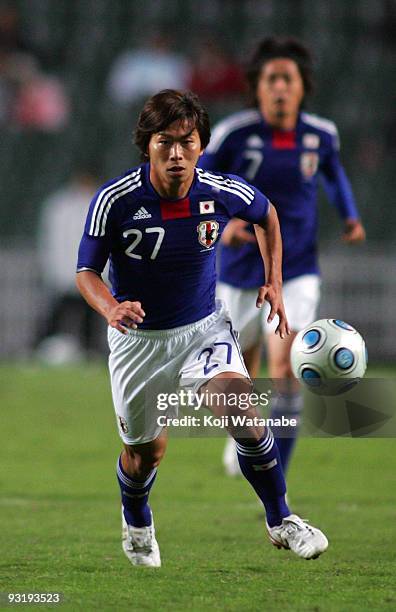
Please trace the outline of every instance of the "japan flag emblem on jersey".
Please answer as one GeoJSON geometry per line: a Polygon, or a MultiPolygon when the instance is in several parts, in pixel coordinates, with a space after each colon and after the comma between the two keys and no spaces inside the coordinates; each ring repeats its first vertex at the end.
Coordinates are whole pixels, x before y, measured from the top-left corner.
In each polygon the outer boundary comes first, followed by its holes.
{"type": "Polygon", "coordinates": [[[199,243],[206,248],[210,248],[216,242],[218,235],[219,225],[216,221],[210,220],[201,222],[197,227],[198,237],[199,243]]]}
{"type": "Polygon", "coordinates": [[[213,214],[215,211],[215,204],[213,200],[209,201],[200,201],[199,204],[200,214],[209,214],[207,213],[213,214]]]}

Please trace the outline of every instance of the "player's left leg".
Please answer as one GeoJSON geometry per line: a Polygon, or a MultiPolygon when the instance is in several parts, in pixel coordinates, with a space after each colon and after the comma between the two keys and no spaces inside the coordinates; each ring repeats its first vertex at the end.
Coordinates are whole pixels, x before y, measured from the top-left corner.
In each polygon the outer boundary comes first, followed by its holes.
{"type": "Polygon", "coordinates": [[[214,398],[214,402],[208,406],[216,416],[227,417],[228,431],[235,441],[238,459],[241,471],[243,475],[253,487],[265,508],[268,524],[272,526],[281,524],[284,517],[290,515],[290,511],[285,500],[286,486],[278,449],[275,443],[271,430],[255,423],[254,419],[260,419],[256,409],[251,406],[241,409],[239,404],[235,398],[241,397],[246,401],[252,392],[252,386],[250,380],[235,372],[224,372],[214,377],[205,385],[201,389],[207,399],[214,398]],[[227,398],[224,403],[217,403],[217,398],[227,398]],[[242,419],[238,424],[236,418],[242,419]]]}
{"type": "Polygon", "coordinates": [[[167,443],[167,439],[165,431],[154,440],[145,444],[135,445],[128,445],[124,444],[124,449],[119,458],[117,468],[117,475],[121,491],[122,504],[124,509],[124,513],[127,523],[136,527],[142,527],[151,525],[151,511],[148,502],[149,493],[154,483],[158,466],[165,453],[167,443]]]}
{"type": "Polygon", "coordinates": [[[254,407],[249,406],[241,412],[234,397],[242,397],[244,405],[252,390],[250,381],[238,372],[223,372],[209,380],[200,390],[209,402],[208,406],[217,416],[228,417],[229,432],[235,439],[241,472],[252,486],[265,507],[267,528],[271,542],[279,548],[289,548],[299,556],[306,559],[316,558],[328,548],[327,537],[318,529],[309,525],[296,515],[291,513],[286,502],[286,485],[279,452],[276,442],[270,429],[260,425],[258,413],[254,407]],[[242,421],[235,425],[233,420],[235,416],[243,417],[242,421]],[[218,403],[218,398],[224,398],[223,403],[218,403]],[[215,402],[211,404],[211,398],[215,398],[215,402]]]}
{"type": "Polygon", "coordinates": [[[179,383],[181,387],[203,395],[204,403],[217,416],[240,416],[239,422],[229,419],[228,430],[237,442],[238,457],[242,472],[264,504],[267,516],[267,527],[272,541],[277,546],[288,547],[301,557],[312,558],[324,552],[328,545],[326,537],[317,529],[307,525],[296,515],[291,514],[285,499],[286,487],[278,449],[270,430],[262,426],[260,418],[251,400],[252,387],[231,322],[223,304],[219,302],[215,313],[196,326],[194,337],[186,337],[188,352],[179,372],[179,383]]]}

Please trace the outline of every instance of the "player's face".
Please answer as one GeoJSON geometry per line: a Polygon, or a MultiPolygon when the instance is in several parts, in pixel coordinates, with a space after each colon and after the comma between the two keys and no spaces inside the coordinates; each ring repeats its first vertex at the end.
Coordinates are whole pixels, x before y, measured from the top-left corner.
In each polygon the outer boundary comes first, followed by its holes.
{"type": "Polygon", "coordinates": [[[304,87],[303,80],[297,65],[293,60],[286,58],[276,58],[267,62],[263,65],[257,88],[257,97],[260,109],[268,122],[272,124],[287,128],[294,127],[293,122],[295,122],[304,94],[304,87]]]}
{"type": "Polygon", "coordinates": [[[197,129],[191,127],[188,121],[176,121],[162,131],[152,135],[149,144],[148,151],[150,162],[150,178],[153,185],[160,194],[171,197],[182,197],[188,190],[194,177],[194,169],[202,152],[200,137],[197,129]]]}

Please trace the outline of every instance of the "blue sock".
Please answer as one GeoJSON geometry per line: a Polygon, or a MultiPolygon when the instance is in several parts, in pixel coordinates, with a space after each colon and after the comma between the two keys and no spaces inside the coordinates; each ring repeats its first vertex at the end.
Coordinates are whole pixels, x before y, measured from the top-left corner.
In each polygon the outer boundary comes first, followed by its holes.
{"type": "Polygon", "coordinates": [[[280,427],[272,426],[272,430],[278,447],[284,473],[287,471],[290,459],[297,440],[300,420],[303,403],[302,394],[298,393],[279,393],[274,400],[274,404],[269,418],[277,419],[282,418],[282,415],[289,419],[296,419],[297,423],[297,427],[280,427]]]}
{"type": "Polygon", "coordinates": [[[270,429],[267,429],[263,438],[257,441],[250,441],[244,440],[242,443],[236,439],[237,454],[240,467],[243,474],[255,490],[264,505],[266,512],[267,522],[270,527],[281,524],[283,518],[289,515],[290,511],[285,500],[286,486],[282,469],[279,452],[270,429]]]}
{"type": "Polygon", "coordinates": [[[137,481],[132,479],[123,469],[120,455],[117,465],[117,477],[121,491],[121,496],[123,508],[124,516],[127,523],[136,527],[142,527],[151,525],[152,520],[150,507],[148,503],[149,492],[154,483],[157,471],[157,468],[153,469],[144,481],[137,481]]]}

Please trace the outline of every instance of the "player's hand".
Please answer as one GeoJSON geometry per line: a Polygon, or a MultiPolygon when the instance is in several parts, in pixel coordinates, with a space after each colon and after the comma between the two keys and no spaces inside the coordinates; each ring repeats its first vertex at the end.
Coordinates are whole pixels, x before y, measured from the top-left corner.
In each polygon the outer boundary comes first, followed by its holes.
{"type": "Polygon", "coordinates": [[[142,323],[145,313],[141,306],[140,302],[125,301],[118,304],[113,308],[110,311],[107,317],[108,324],[124,334],[126,334],[128,328],[137,329],[137,324],[142,323]]]}
{"type": "Polygon", "coordinates": [[[348,243],[353,244],[365,241],[366,234],[365,230],[362,224],[359,220],[353,219],[347,219],[345,222],[344,232],[342,236],[342,240],[348,243]]]}
{"type": "Polygon", "coordinates": [[[279,322],[275,332],[277,334],[283,339],[290,334],[290,330],[284,307],[283,302],[281,289],[271,284],[267,284],[259,288],[256,303],[257,308],[262,308],[264,301],[268,301],[271,307],[267,322],[271,323],[276,314],[279,318],[279,322]]]}
{"type": "Polygon", "coordinates": [[[256,243],[255,235],[248,230],[247,227],[249,223],[238,218],[234,218],[229,221],[222,234],[221,242],[227,246],[236,247],[242,246],[247,243],[256,243]]]}

